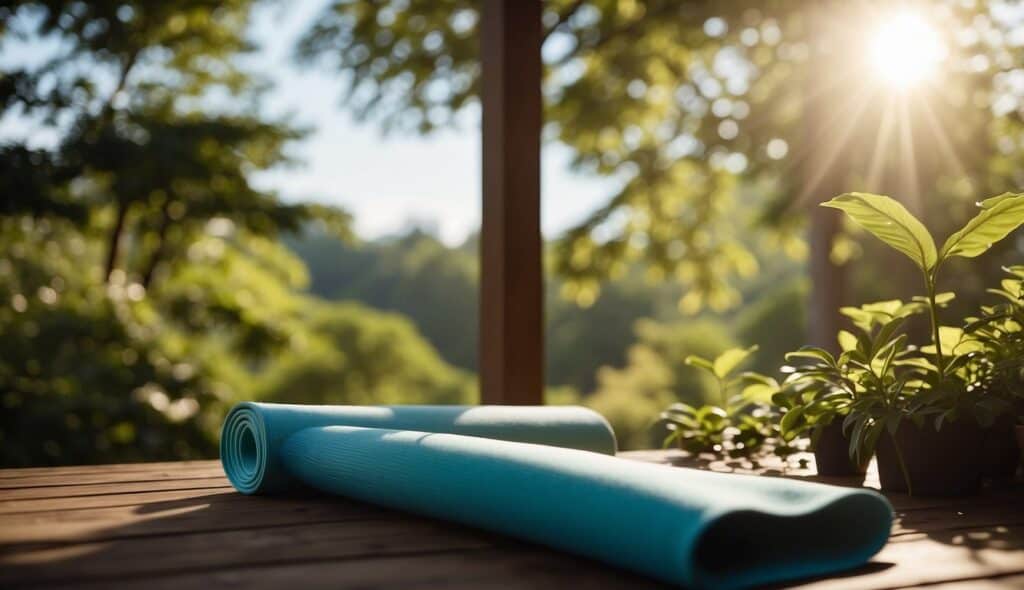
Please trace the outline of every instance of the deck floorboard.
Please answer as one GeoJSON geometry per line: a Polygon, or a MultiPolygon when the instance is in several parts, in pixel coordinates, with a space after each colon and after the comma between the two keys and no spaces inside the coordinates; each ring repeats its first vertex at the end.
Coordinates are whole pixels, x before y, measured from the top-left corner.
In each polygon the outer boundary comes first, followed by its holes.
{"type": "MultiPolygon", "coordinates": [[[[277,588],[298,582],[308,588],[564,588],[664,588],[656,582],[583,559],[473,529],[404,514],[343,499],[314,495],[285,498],[243,497],[233,491],[216,461],[0,470],[0,588],[100,588],[277,588]]],[[[902,495],[890,496],[897,513],[890,543],[865,567],[826,579],[808,580],[789,586],[810,590],[883,590],[924,586],[943,590],[1024,588],[1024,489],[1019,485],[987,490],[982,496],[965,499],[912,498],[902,495]]],[[[863,482],[814,477],[812,466],[800,470],[775,462],[725,462],[691,457],[676,451],[647,451],[622,454],[630,459],[682,466],[877,487],[877,476],[870,470],[863,482]]]]}

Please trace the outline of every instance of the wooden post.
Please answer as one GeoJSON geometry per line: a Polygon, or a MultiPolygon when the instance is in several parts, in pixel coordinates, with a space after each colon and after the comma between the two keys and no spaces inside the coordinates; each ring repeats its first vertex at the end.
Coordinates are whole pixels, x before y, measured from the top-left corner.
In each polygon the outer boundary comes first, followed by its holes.
{"type": "Polygon", "coordinates": [[[544,323],[543,312],[542,241],[540,227],[540,139],[542,119],[541,80],[542,9],[540,0],[484,0],[481,23],[482,101],[482,189],[480,341],[480,381],[483,404],[543,404],[544,323]]]}
{"type": "Polygon", "coordinates": [[[841,83],[844,70],[836,60],[836,54],[822,47],[837,33],[833,28],[844,21],[837,17],[840,6],[836,1],[818,3],[811,9],[809,17],[811,24],[808,41],[810,46],[809,74],[805,85],[804,130],[803,188],[800,199],[803,205],[809,208],[809,272],[811,284],[808,309],[808,339],[811,344],[838,354],[837,333],[844,325],[839,309],[844,303],[847,287],[847,266],[835,264],[831,256],[833,242],[841,230],[842,212],[818,206],[822,202],[846,191],[846,169],[844,141],[848,138],[837,136],[836,128],[845,123],[834,116],[837,108],[843,101],[845,86],[841,83]]]}

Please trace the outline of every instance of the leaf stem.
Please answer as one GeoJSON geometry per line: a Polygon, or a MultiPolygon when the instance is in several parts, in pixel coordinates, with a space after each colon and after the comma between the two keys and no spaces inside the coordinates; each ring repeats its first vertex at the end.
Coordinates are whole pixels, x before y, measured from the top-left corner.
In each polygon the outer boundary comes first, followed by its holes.
{"type": "Polygon", "coordinates": [[[903,455],[895,436],[890,433],[889,435],[903,476],[907,487],[907,492],[909,496],[913,496],[912,482],[904,460],[903,455]]]}
{"type": "Polygon", "coordinates": [[[925,277],[927,290],[929,312],[932,331],[932,340],[936,350],[936,363],[939,373],[939,381],[943,379],[945,367],[937,315],[936,295],[935,274],[938,270],[937,266],[931,273],[926,273],[925,277]]]}

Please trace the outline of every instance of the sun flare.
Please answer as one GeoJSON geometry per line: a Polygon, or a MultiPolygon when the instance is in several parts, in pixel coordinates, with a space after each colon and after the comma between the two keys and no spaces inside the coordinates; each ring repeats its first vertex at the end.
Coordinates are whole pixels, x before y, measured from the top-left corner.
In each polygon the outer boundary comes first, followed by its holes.
{"type": "Polygon", "coordinates": [[[868,55],[872,68],[881,80],[897,88],[908,89],[933,76],[946,55],[946,49],[938,32],[930,23],[918,14],[907,12],[897,14],[888,18],[876,29],[869,42],[868,55]]]}

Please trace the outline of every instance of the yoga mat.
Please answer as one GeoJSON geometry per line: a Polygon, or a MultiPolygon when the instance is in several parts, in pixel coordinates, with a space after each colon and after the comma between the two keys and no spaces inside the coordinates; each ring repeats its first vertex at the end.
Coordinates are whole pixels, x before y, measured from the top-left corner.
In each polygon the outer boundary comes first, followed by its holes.
{"type": "Polygon", "coordinates": [[[568,406],[379,406],[305,405],[244,402],[236,405],[229,413],[222,428],[220,452],[227,476],[238,491],[248,494],[281,492],[302,483],[295,480],[277,452],[287,437],[304,428],[336,425],[447,433],[572,448],[613,455],[617,451],[613,430],[602,416],[587,408],[568,406]]]}
{"type": "Polygon", "coordinates": [[[419,407],[407,415],[404,408],[385,408],[403,416],[381,413],[379,408],[313,407],[246,404],[234,409],[225,424],[222,459],[231,482],[246,494],[264,490],[252,478],[273,463],[290,485],[303,485],[363,501],[487,529],[606,562],[682,586],[696,588],[738,588],[836,572],[862,565],[885,544],[892,526],[892,507],[874,491],[767,477],[733,475],[641,463],[606,455],[613,440],[606,429],[602,446],[596,433],[605,420],[583,408],[465,408],[419,407]],[[374,416],[375,425],[324,425],[325,420],[369,419],[360,409],[374,416]],[[462,415],[478,411],[471,429],[491,436],[468,435],[462,415]],[[521,441],[530,435],[561,442],[560,447],[521,441]],[[541,434],[566,423],[573,434],[541,434]],[[458,433],[427,432],[428,423],[458,433]],[[524,423],[513,427],[513,415],[522,410],[524,423]],[[497,440],[502,432],[517,436],[517,441],[497,440]],[[318,422],[303,428],[299,416],[318,422]],[[244,451],[250,436],[257,450],[244,451]],[[241,419],[249,421],[243,428],[231,424],[241,419]],[[387,421],[404,424],[399,428],[384,426],[387,421]],[[419,430],[407,426],[419,421],[419,430]]]}

